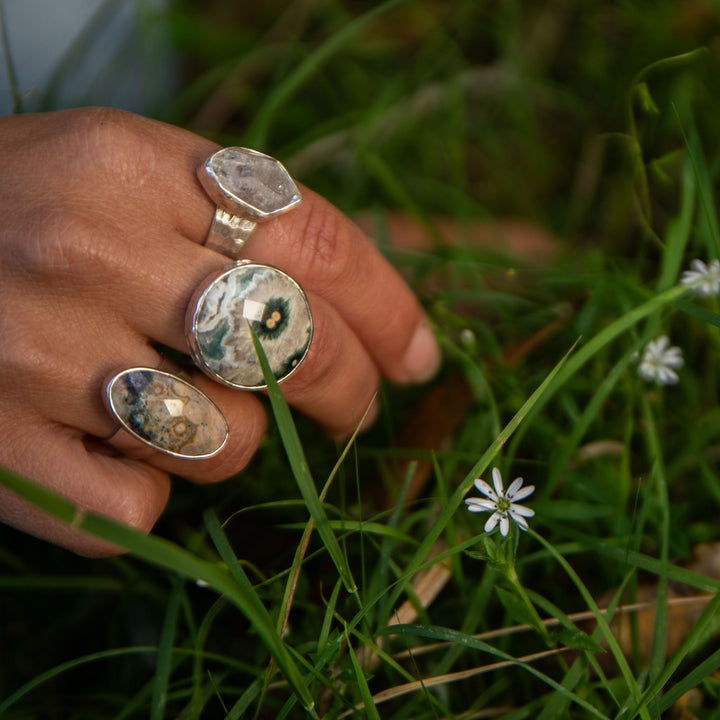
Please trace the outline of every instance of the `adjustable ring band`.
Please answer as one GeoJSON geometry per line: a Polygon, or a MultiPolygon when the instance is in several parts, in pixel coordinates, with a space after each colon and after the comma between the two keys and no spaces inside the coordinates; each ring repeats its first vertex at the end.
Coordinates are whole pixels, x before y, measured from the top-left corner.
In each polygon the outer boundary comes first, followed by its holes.
{"type": "Polygon", "coordinates": [[[205,459],[217,454],[225,446],[228,436],[228,425],[221,411],[207,396],[188,382],[168,372],[146,367],[134,367],[122,371],[110,377],[104,385],[103,398],[108,410],[122,428],[136,439],[162,453],[185,459],[205,459]]]}
{"type": "Polygon", "coordinates": [[[285,273],[274,267],[245,260],[231,265],[205,279],[191,298],[186,315],[186,337],[194,363],[212,379],[235,388],[250,390],[260,390],[267,387],[252,339],[251,327],[261,344],[275,378],[281,382],[292,375],[307,355],[313,337],[313,324],[307,297],[298,284],[285,273]]]}
{"type": "Polygon", "coordinates": [[[256,224],[270,219],[291,209],[301,201],[302,197],[296,185],[283,165],[275,158],[250,149],[238,147],[228,147],[214,152],[198,170],[198,178],[205,191],[217,206],[214,218],[206,240],[206,246],[235,260],[240,259],[243,245],[255,228],[256,224]]]}

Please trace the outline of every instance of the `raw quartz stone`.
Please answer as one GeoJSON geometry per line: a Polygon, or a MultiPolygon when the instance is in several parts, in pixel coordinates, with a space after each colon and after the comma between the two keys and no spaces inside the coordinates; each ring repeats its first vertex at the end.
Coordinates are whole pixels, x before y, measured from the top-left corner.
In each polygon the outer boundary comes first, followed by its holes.
{"type": "Polygon", "coordinates": [[[224,416],[211,400],[193,386],[181,379],[168,373],[148,368],[133,368],[120,373],[111,380],[107,388],[107,399],[111,411],[125,429],[142,441],[165,453],[190,458],[208,457],[218,452],[224,445],[229,432],[224,416]]]}
{"type": "MultiPolygon", "coordinates": [[[[208,161],[208,172],[213,177],[223,195],[231,198],[256,219],[274,215],[289,209],[301,200],[301,196],[293,180],[280,162],[270,156],[247,149],[236,147],[229,147],[215,153],[208,161]]],[[[225,207],[230,212],[240,212],[237,208],[225,207]]]]}

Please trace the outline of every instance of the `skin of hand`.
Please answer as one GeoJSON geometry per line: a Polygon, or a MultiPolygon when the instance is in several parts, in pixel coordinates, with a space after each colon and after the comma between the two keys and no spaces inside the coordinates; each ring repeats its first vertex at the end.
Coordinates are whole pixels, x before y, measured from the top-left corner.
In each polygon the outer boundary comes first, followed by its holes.
{"type": "MultiPolygon", "coordinates": [[[[257,449],[266,428],[265,412],[257,396],[220,385],[197,371],[191,379],[226,415],[230,433],[226,446],[213,458],[188,460],[162,454],[121,433],[101,401],[105,380],[113,373],[132,366],[163,367],[158,344],[187,352],[184,330],[185,309],[194,290],[211,272],[228,265],[229,259],[203,246],[215,208],[196,179],[196,169],[217,147],[209,141],[187,131],[125,112],[102,107],[0,118],[0,157],[4,158],[0,195],[0,367],[0,464],[72,499],[82,509],[102,513],[148,533],[169,499],[171,472],[199,483],[219,481],[240,472],[257,449]]],[[[306,362],[281,386],[288,402],[334,436],[347,436],[370,403],[382,375],[395,382],[424,381],[437,371],[441,356],[418,302],[404,281],[356,226],[328,202],[304,187],[302,203],[290,212],[259,226],[245,246],[248,259],[277,266],[299,282],[308,296],[316,328],[306,362]]],[[[88,556],[111,555],[119,550],[54,520],[0,486],[0,521],[88,556]]]]}

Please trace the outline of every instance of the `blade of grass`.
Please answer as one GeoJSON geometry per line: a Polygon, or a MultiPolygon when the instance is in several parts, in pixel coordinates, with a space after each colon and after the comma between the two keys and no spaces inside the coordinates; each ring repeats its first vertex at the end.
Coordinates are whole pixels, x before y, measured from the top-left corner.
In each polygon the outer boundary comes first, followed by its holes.
{"type": "Polygon", "coordinates": [[[333,532],[323,508],[289,408],[273,374],[261,343],[249,325],[253,342],[267,386],[268,395],[282,441],[286,451],[291,468],[299,489],[320,536],[348,592],[355,593],[357,588],[347,561],[333,532]]]}
{"type": "Polygon", "coordinates": [[[263,681],[263,676],[256,678],[229,710],[226,720],[240,720],[249,707],[255,700],[258,696],[262,687],[263,681]]]}
{"type": "Polygon", "coordinates": [[[502,430],[452,494],[435,522],[426,535],[408,564],[402,580],[389,595],[388,606],[393,607],[412,577],[419,569],[437,539],[450,521],[453,514],[461,504],[465,496],[476,478],[483,473],[495,456],[547,391],[558,374],[568,361],[568,354],[551,371],[502,430]]]}
{"type": "MultiPolygon", "coordinates": [[[[277,634],[265,609],[243,573],[233,572],[215,562],[205,561],[165,539],[156,536],[144,534],[109,518],[80,510],[71,501],[48,489],[5,469],[0,469],[0,483],[50,515],[81,530],[128,550],[143,560],[194,580],[202,579],[217,591],[226,595],[250,621],[276,657],[278,664],[305,706],[312,712],[312,698],[295,663],[277,634]]],[[[228,554],[235,559],[235,565],[240,568],[232,551],[228,554]]]]}
{"type": "Polygon", "coordinates": [[[689,138],[686,134],[676,106],[673,103],[673,108],[692,166],[698,189],[698,194],[702,211],[701,218],[705,227],[708,237],[708,251],[712,258],[720,258],[720,229],[718,222],[717,213],[713,199],[714,191],[705,159],[700,143],[700,139],[695,127],[691,128],[689,138]]]}
{"type": "MultiPolygon", "coordinates": [[[[592,611],[605,639],[624,680],[631,697],[635,701],[639,700],[640,692],[636,680],[618,643],[604,615],[600,610],[591,593],[571,566],[563,556],[559,554],[553,546],[540,535],[529,528],[528,532],[551,553],[555,560],[563,569],[580,593],[587,605],[592,611]]],[[[646,720],[650,718],[646,708],[642,708],[641,713],[642,717],[646,720]]]]}
{"type": "Polygon", "coordinates": [[[690,158],[686,158],[682,172],[682,193],[679,214],[669,222],[665,237],[665,247],[662,257],[662,264],[657,286],[658,291],[664,290],[676,283],[690,236],[695,212],[696,188],[696,182],[690,158]]]}
{"type": "MultiPolygon", "coordinates": [[[[662,672],[647,688],[640,699],[635,710],[642,704],[646,704],[653,700],[667,683],[682,662],[695,647],[699,639],[720,607],[720,593],[718,593],[707,606],[700,617],[686,637],[679,649],[666,664],[662,672]]],[[[700,666],[703,672],[710,666],[714,666],[719,660],[717,651],[700,666]]],[[[667,698],[663,698],[660,704],[660,711],[667,709],[667,698]]]]}
{"type": "MultiPolygon", "coordinates": [[[[660,514],[660,562],[666,567],[669,563],[669,547],[670,517],[668,491],[662,451],[662,445],[655,420],[647,395],[643,395],[642,408],[645,427],[645,439],[648,457],[651,467],[651,477],[655,483],[655,497],[660,514]]],[[[657,585],[655,619],[649,670],[650,682],[659,676],[665,664],[665,658],[667,638],[668,604],[668,582],[667,577],[664,573],[659,576],[657,585]]]]}
{"type": "Polygon", "coordinates": [[[596,537],[579,532],[567,526],[557,527],[558,532],[562,533],[576,540],[588,550],[600,554],[626,566],[633,567],[659,576],[665,574],[668,579],[710,593],[720,593],[720,580],[712,577],[671,564],[665,565],[657,559],[633,550],[628,550],[624,539],[618,540],[619,545],[614,545],[607,540],[598,540],[596,537]]]}
{"type": "Polygon", "coordinates": [[[151,720],[162,720],[165,715],[168,687],[172,662],[172,655],[180,604],[184,590],[184,581],[181,577],[175,579],[166,605],[164,622],[162,627],[155,671],[151,704],[151,720]]]}
{"type": "Polygon", "coordinates": [[[36,676],[0,702],[0,717],[19,700],[36,688],[63,673],[93,663],[103,660],[131,655],[139,655],[157,652],[157,648],[150,646],[138,646],[126,648],[117,648],[90,654],[62,663],[36,676]]]}
{"type": "Polygon", "coordinates": [[[720,669],[720,648],[707,658],[684,678],[675,684],[672,689],[667,692],[660,703],[660,712],[664,713],[670,709],[686,692],[700,684],[706,677],[720,669]]]}
{"type": "Polygon", "coordinates": [[[315,716],[313,708],[314,702],[303,677],[289,653],[287,647],[280,636],[270,615],[255,591],[249,579],[237,559],[220,525],[216,515],[212,510],[205,510],[204,517],[207,529],[221,557],[227,565],[234,579],[243,592],[246,616],[272,653],[279,667],[295,691],[302,700],[306,710],[315,716]]]}
{"type": "Polygon", "coordinates": [[[353,669],[354,674],[367,717],[371,720],[381,720],[376,708],[364,673],[358,661],[350,640],[347,627],[345,627],[345,635],[346,645],[353,669]]]}
{"type": "Polygon", "coordinates": [[[227,603],[224,598],[218,598],[213,604],[207,612],[199,626],[195,641],[195,649],[196,653],[194,658],[192,680],[192,692],[189,713],[190,720],[197,720],[200,716],[202,709],[201,697],[202,693],[203,677],[203,656],[201,652],[205,645],[211,627],[220,612],[226,607],[227,603]]]}
{"type": "Polygon", "coordinates": [[[350,39],[371,21],[403,4],[407,0],[387,0],[340,28],[330,36],[328,40],[312,53],[301,63],[281,82],[271,89],[264,104],[254,114],[254,118],[245,134],[245,142],[251,147],[262,150],[265,145],[271,122],[283,104],[297,92],[316,72],[348,43],[350,39]]]}
{"type": "MultiPolygon", "coordinates": [[[[570,692],[556,681],[522,660],[514,657],[495,647],[473,637],[452,629],[437,626],[398,625],[388,630],[393,634],[402,634],[455,643],[473,649],[481,651],[496,657],[528,672],[572,701],[589,712],[592,716],[607,720],[607,716],[602,713],[582,698],[570,692]]],[[[543,651],[542,656],[556,654],[557,650],[543,651]]]]}

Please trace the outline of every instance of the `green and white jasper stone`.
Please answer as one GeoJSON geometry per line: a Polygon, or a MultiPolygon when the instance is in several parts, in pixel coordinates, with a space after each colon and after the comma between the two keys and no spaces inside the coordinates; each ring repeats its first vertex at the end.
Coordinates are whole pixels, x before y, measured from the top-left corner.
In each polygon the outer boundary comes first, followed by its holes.
{"type": "Polygon", "coordinates": [[[243,261],[213,277],[205,289],[191,301],[188,311],[188,341],[195,363],[210,376],[223,383],[238,388],[256,390],[266,388],[261,366],[257,357],[249,328],[252,327],[262,346],[274,376],[280,382],[289,377],[306,357],[312,339],[313,327],[308,301],[300,286],[285,273],[272,266],[243,261]]]}
{"type": "Polygon", "coordinates": [[[106,385],[105,400],[109,410],[126,430],[141,441],[164,453],[185,458],[206,458],[214,455],[222,449],[228,437],[228,426],[223,414],[211,400],[191,384],[174,375],[150,368],[132,368],[116,374],[106,385]]]}

